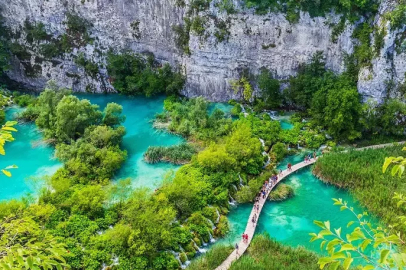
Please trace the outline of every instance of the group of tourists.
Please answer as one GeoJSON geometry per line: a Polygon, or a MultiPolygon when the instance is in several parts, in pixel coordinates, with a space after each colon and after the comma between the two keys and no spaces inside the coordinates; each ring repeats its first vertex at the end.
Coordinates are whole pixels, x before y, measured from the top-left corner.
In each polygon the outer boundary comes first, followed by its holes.
{"type": "MultiPolygon", "coordinates": [[[[311,154],[307,154],[309,155],[305,156],[304,161],[306,163],[310,162],[312,158],[312,155],[311,154]]],[[[313,157],[315,161],[317,157],[317,153],[315,152],[313,152],[313,157]]]]}

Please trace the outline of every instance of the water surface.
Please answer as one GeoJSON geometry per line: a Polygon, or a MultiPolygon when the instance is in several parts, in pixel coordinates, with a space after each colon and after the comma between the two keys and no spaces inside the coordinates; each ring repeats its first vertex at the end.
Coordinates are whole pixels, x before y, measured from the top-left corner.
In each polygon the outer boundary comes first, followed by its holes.
{"type": "MultiPolygon", "coordinates": [[[[43,179],[45,175],[51,175],[63,165],[54,157],[54,148],[46,145],[41,141],[42,137],[40,132],[36,127],[34,123],[26,123],[22,124],[17,124],[15,127],[18,131],[14,133],[15,141],[6,144],[5,148],[6,156],[0,156],[0,168],[4,168],[10,165],[16,165],[20,168],[10,170],[12,177],[0,176],[0,200],[9,199],[17,199],[30,192],[35,192],[41,181],[34,185],[34,181],[30,181],[30,179],[43,179]]],[[[16,107],[11,107],[6,110],[6,120],[15,120],[15,115],[23,109],[16,107]]]]}

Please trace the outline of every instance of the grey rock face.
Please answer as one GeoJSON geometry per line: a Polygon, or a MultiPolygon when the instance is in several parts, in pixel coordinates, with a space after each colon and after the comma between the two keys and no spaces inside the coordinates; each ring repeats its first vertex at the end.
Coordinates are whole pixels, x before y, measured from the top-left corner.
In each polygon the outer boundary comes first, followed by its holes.
{"type": "MultiPolygon", "coordinates": [[[[63,33],[64,29],[65,12],[73,10],[92,24],[91,33],[95,40],[94,44],[78,49],[88,57],[99,63],[104,63],[105,59],[94,53],[95,49],[105,52],[110,48],[115,50],[130,49],[136,52],[153,52],[158,60],[166,61],[176,66],[181,66],[188,78],[183,94],[190,97],[203,96],[213,101],[223,101],[242,98],[230,89],[230,81],[237,78],[240,69],[249,68],[255,75],[261,67],[267,67],[275,73],[277,78],[284,79],[296,74],[299,65],[308,61],[315,52],[324,51],[328,67],[336,72],[344,71],[343,59],[345,54],[353,51],[354,41],[351,37],[353,26],[348,26],[335,43],[331,39],[331,29],[327,24],[337,22],[337,16],[331,15],[327,18],[312,18],[306,13],[301,13],[300,22],[291,25],[282,14],[255,15],[252,11],[233,15],[222,13],[213,5],[206,12],[220,19],[230,18],[230,36],[228,40],[218,44],[213,34],[215,26],[212,20],[207,27],[208,38],[204,39],[191,35],[189,45],[191,52],[190,56],[183,55],[176,47],[172,25],[184,24],[185,9],[177,7],[174,0],[87,0],[83,1],[79,0],[10,0],[1,2],[0,6],[7,25],[15,30],[20,29],[26,19],[37,22],[43,22],[49,32],[56,36],[63,33]],[[137,34],[131,26],[136,21],[139,29],[137,34]]],[[[97,91],[114,91],[108,80],[107,72],[102,67],[99,78],[91,78],[85,74],[83,69],[74,64],[72,55],[66,55],[57,63],[41,62],[42,72],[37,78],[26,78],[21,65],[16,58],[13,67],[9,74],[11,78],[33,88],[42,89],[47,80],[54,79],[62,86],[71,88],[75,91],[85,91],[87,87],[97,91]],[[79,75],[75,77],[67,76],[73,73],[79,75]]],[[[389,33],[385,38],[385,45],[379,57],[373,60],[373,68],[360,71],[359,90],[364,96],[382,100],[386,89],[385,80],[390,78],[398,83],[403,81],[406,68],[404,55],[393,53],[394,35],[389,33]]],[[[72,54],[78,54],[76,48],[72,54]]],[[[377,23],[381,20],[378,14],[377,23]]],[[[385,8],[384,2],[381,8],[385,8]]]]}

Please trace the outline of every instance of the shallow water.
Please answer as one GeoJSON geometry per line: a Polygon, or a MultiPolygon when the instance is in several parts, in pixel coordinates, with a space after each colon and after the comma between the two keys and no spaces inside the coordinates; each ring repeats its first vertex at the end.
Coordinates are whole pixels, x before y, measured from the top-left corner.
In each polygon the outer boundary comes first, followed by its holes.
{"type": "MultiPolygon", "coordinates": [[[[6,156],[0,156],[0,169],[10,165],[16,165],[20,168],[10,170],[12,177],[0,176],[0,200],[18,198],[30,192],[35,192],[38,186],[31,184],[34,182],[27,180],[31,178],[43,178],[44,175],[52,175],[62,164],[54,158],[54,149],[48,145],[41,144],[41,134],[33,123],[17,124],[15,128],[19,131],[14,134],[15,141],[6,144],[5,148],[6,156]]],[[[17,107],[12,107],[6,110],[6,116],[7,120],[13,120],[15,114],[23,110],[17,107]]]]}
{"type": "MultiPolygon", "coordinates": [[[[171,170],[176,170],[179,166],[164,163],[154,164],[148,164],[143,161],[143,155],[149,146],[153,146],[157,145],[164,146],[178,144],[184,141],[181,137],[153,129],[151,121],[155,115],[163,110],[163,101],[165,97],[150,98],[136,97],[129,97],[111,94],[107,95],[81,94],[77,97],[89,99],[91,102],[99,105],[102,111],[108,102],[115,102],[123,106],[123,114],[127,116],[124,124],[127,132],[123,139],[123,148],[128,151],[128,158],[116,175],[115,179],[129,178],[133,179],[134,186],[154,188],[161,183],[164,175],[171,170]]],[[[54,153],[53,147],[47,146],[41,143],[41,134],[33,123],[16,125],[18,131],[15,135],[15,141],[6,145],[6,157],[0,157],[0,169],[13,164],[17,165],[20,168],[12,170],[13,176],[10,178],[4,176],[0,176],[0,200],[6,199],[19,198],[29,192],[35,192],[36,187],[25,180],[31,177],[37,177],[45,175],[52,175],[62,164],[53,157],[54,153]]],[[[17,112],[22,110],[21,108],[13,107],[7,110],[7,114],[8,120],[11,120],[13,115],[17,112]]]]}

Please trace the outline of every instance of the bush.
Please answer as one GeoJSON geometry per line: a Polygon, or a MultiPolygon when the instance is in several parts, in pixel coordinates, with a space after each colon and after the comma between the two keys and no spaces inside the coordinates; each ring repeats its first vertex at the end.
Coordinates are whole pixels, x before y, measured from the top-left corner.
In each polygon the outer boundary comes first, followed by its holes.
{"type": "Polygon", "coordinates": [[[149,163],[168,162],[179,165],[189,163],[193,155],[197,152],[195,148],[192,145],[185,143],[173,146],[166,147],[158,146],[149,146],[147,150],[144,155],[144,159],[149,163]]]}
{"type": "Polygon", "coordinates": [[[269,196],[269,200],[272,201],[282,201],[294,196],[294,191],[292,187],[288,185],[284,184],[278,184],[276,188],[270,192],[269,196]]]}

